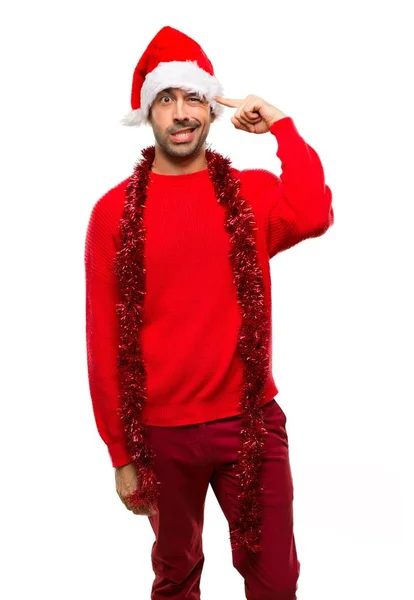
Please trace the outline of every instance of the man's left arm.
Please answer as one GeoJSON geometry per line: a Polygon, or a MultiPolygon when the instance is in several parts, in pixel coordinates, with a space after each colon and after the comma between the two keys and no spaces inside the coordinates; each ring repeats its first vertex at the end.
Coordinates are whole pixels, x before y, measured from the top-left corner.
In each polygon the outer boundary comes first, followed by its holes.
{"type": "Polygon", "coordinates": [[[289,248],[306,239],[320,236],[327,231],[334,222],[334,214],[332,204],[332,191],[326,184],[322,164],[317,153],[300,135],[291,117],[284,117],[275,121],[270,127],[270,132],[276,137],[278,145],[277,154],[281,162],[282,171],[280,178],[273,174],[269,174],[271,179],[268,186],[264,191],[266,203],[269,207],[268,216],[268,245],[269,259],[279,252],[289,248]]]}
{"type": "Polygon", "coordinates": [[[238,100],[216,97],[217,102],[229,107],[238,107],[231,120],[235,127],[250,133],[260,134],[270,132],[276,137],[278,144],[277,155],[281,161],[282,171],[280,178],[267,171],[268,180],[261,191],[268,209],[268,248],[269,258],[305,239],[322,235],[334,222],[334,215],[332,205],[332,194],[330,188],[325,184],[324,171],[319,157],[313,148],[306,143],[297,130],[292,118],[286,115],[276,107],[257,96],[250,95],[243,100],[238,100]]]}

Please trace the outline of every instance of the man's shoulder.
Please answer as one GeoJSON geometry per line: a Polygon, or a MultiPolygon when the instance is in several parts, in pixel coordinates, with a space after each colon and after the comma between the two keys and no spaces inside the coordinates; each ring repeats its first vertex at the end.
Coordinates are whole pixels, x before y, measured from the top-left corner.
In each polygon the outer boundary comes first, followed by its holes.
{"type": "Polygon", "coordinates": [[[279,192],[278,188],[280,184],[280,179],[275,173],[263,168],[248,168],[241,170],[236,170],[235,175],[241,182],[240,188],[242,196],[250,205],[256,216],[267,218],[270,208],[279,192]]]}
{"type": "Polygon", "coordinates": [[[263,203],[262,197],[273,197],[280,183],[280,178],[274,173],[263,168],[249,168],[241,170],[235,170],[235,176],[241,181],[241,189],[244,196],[250,200],[253,205],[255,202],[263,203]]]}
{"type": "Polygon", "coordinates": [[[130,180],[130,177],[127,177],[106,191],[103,195],[99,197],[94,206],[99,208],[101,210],[106,210],[117,209],[119,205],[123,206],[125,198],[127,186],[130,180]]]}
{"type": "Polygon", "coordinates": [[[117,220],[121,217],[123,212],[127,186],[130,180],[130,176],[129,176],[113,186],[97,199],[91,211],[93,215],[105,216],[117,220]]]}
{"type": "Polygon", "coordinates": [[[279,180],[278,176],[272,172],[266,169],[262,168],[246,168],[248,169],[238,170],[236,169],[237,176],[244,184],[257,186],[258,185],[266,185],[277,184],[279,180]]]}

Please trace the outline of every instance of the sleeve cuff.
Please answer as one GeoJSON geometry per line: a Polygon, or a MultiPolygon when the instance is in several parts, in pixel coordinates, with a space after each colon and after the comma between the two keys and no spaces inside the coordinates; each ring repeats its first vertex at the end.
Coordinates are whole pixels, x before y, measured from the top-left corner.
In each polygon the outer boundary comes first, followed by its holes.
{"type": "Polygon", "coordinates": [[[271,133],[277,137],[287,131],[287,133],[293,132],[298,135],[300,135],[297,129],[293,120],[291,116],[286,116],[274,122],[269,129],[270,133],[271,133]]]}
{"type": "Polygon", "coordinates": [[[112,463],[112,467],[118,467],[133,462],[127,450],[124,441],[116,442],[107,445],[109,455],[112,463]]]}

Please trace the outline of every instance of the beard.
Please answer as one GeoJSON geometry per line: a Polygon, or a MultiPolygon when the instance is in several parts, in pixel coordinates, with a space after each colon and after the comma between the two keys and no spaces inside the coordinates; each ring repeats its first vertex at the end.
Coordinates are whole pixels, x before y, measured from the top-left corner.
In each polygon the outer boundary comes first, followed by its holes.
{"type": "MultiPolygon", "coordinates": [[[[208,132],[200,133],[199,129],[202,127],[199,124],[191,123],[181,125],[180,129],[193,128],[195,127],[194,132],[194,137],[190,142],[184,143],[175,143],[171,138],[171,132],[166,132],[160,129],[153,124],[153,131],[155,139],[157,143],[165,153],[173,157],[182,158],[188,157],[197,154],[204,144],[206,140],[208,132]]],[[[180,128],[176,128],[177,131],[180,128]]]]}

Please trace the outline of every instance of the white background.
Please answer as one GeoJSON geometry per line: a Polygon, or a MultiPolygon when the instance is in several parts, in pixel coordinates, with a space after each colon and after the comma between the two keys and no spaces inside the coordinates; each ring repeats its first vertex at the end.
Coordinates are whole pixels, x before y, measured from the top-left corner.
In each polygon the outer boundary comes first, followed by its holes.
{"type": "MultiPolygon", "coordinates": [[[[7,599],[80,600],[149,599],[153,579],[149,552],[154,539],[148,520],[127,511],[115,493],[114,472],[94,424],[87,379],[85,338],[83,253],[86,228],[92,206],[100,196],[130,174],[141,149],[153,141],[151,128],[126,128],[118,122],[128,110],[133,69],[147,45],[162,25],[174,26],[197,40],[209,56],[229,98],[258,94],[293,118],[301,135],[319,153],[333,197],[335,224],[324,236],[306,241],[272,259],[274,377],[280,391],[277,399],[286,414],[295,491],[295,533],[301,568],[297,600],[351,600],[414,598],[412,575],[412,472],[413,330],[412,255],[413,149],[412,36],[407,2],[297,2],[183,2],[93,1],[49,2],[4,2],[0,14],[2,75],[1,110],[1,344],[2,354],[0,443],[1,469],[1,597],[7,599]]],[[[201,585],[203,600],[244,599],[243,580],[232,565],[227,523],[210,488],[207,498],[204,531],[205,565],[201,585]]],[[[235,110],[226,108],[225,118],[213,125],[208,141],[238,168],[263,167],[280,174],[276,140],[269,134],[259,136],[236,130],[229,120],[235,110]]]]}

